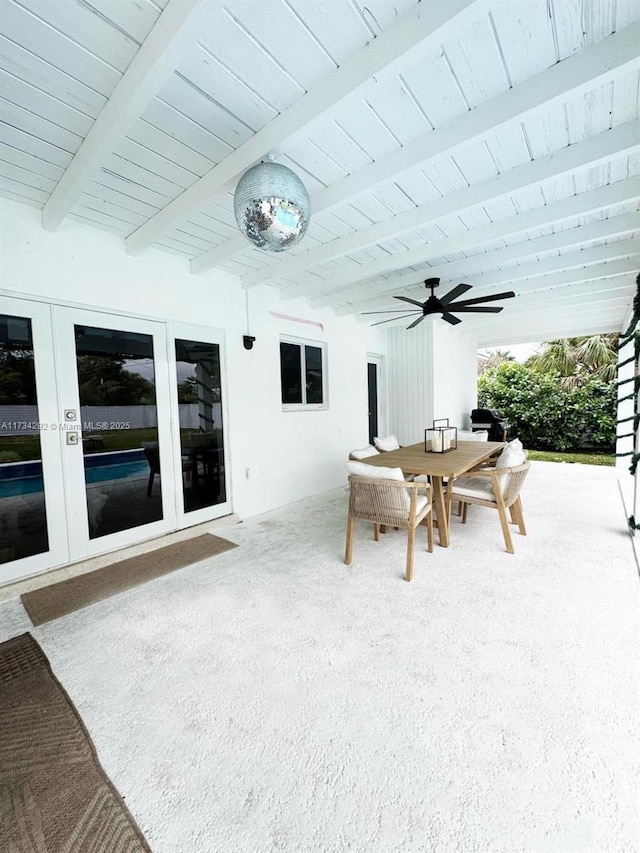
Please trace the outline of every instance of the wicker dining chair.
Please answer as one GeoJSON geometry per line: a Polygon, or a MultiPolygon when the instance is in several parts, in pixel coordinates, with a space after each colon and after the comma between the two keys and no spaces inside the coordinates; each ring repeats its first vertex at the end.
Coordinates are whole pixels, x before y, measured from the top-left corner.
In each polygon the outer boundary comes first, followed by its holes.
{"type": "Polygon", "coordinates": [[[499,516],[507,552],[515,554],[506,511],[509,509],[511,522],[518,525],[520,534],[526,535],[526,530],[520,493],[532,463],[526,460],[524,463],[513,467],[475,469],[450,483],[447,490],[447,511],[450,517],[452,502],[457,501],[462,504],[462,523],[466,523],[468,506],[473,504],[497,510],[499,516]]]}
{"type": "Polygon", "coordinates": [[[433,552],[433,524],[432,505],[429,492],[425,495],[419,493],[425,486],[398,480],[382,479],[378,477],[365,477],[352,474],[349,477],[350,491],[345,554],[344,563],[350,565],[352,561],[354,527],[356,519],[374,523],[374,539],[378,542],[380,527],[407,528],[406,580],[411,581],[413,574],[413,558],[416,527],[425,519],[427,520],[427,533],[428,551],[433,552]]]}

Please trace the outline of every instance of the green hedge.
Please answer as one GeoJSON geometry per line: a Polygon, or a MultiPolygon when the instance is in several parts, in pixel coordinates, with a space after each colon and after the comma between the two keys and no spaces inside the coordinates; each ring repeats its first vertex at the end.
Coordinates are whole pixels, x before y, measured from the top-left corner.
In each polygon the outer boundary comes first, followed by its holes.
{"type": "Polygon", "coordinates": [[[568,389],[563,386],[560,375],[540,373],[520,363],[506,362],[483,373],[478,379],[478,402],[480,407],[496,408],[503,413],[509,423],[509,437],[519,436],[526,447],[561,451],[576,450],[586,446],[611,451],[615,446],[617,390],[615,383],[605,383],[597,379],[585,378],[576,388],[568,389]]]}

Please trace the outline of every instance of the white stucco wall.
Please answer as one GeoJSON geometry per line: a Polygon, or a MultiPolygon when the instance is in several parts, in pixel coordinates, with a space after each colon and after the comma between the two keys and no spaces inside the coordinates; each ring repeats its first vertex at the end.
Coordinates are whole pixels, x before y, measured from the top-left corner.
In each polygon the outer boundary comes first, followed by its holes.
{"type": "Polygon", "coordinates": [[[360,324],[349,318],[336,318],[330,309],[313,311],[304,300],[282,301],[278,289],[262,286],[249,292],[250,331],[257,339],[251,352],[243,348],[242,337],[246,332],[245,295],[236,276],[214,270],[198,277],[190,274],[186,260],[150,248],[137,258],[126,255],[122,238],[66,220],[54,234],[40,228],[40,211],[7,200],[2,202],[2,289],[8,294],[149,318],[207,325],[224,331],[228,404],[227,429],[233,508],[242,517],[253,515],[300,498],[335,488],[345,482],[344,461],[350,449],[367,443],[367,352],[387,353],[385,333],[360,324]],[[280,396],[279,335],[288,335],[327,343],[329,408],[319,412],[282,412],[280,396]],[[271,311],[323,324],[323,328],[272,316],[271,311]]]}

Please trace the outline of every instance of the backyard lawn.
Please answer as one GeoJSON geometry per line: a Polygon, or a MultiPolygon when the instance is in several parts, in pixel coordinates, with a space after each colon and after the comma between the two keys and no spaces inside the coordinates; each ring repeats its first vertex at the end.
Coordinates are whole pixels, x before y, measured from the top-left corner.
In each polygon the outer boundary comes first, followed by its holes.
{"type": "Polygon", "coordinates": [[[528,453],[528,460],[572,463],[576,463],[596,465],[606,465],[611,466],[615,465],[615,457],[613,453],[564,452],[542,451],[530,450],[528,453]]]}

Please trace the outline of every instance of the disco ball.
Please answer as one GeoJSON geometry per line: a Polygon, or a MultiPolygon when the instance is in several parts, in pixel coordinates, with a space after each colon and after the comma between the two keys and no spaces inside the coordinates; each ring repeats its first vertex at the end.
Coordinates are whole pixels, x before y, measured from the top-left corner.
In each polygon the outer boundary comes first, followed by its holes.
{"type": "Polygon", "coordinates": [[[234,214],[241,233],[257,248],[272,252],[280,252],[290,248],[299,242],[306,232],[310,221],[310,201],[306,188],[298,176],[290,169],[280,164],[269,161],[254,166],[243,175],[237,185],[234,196],[234,214]]]}

